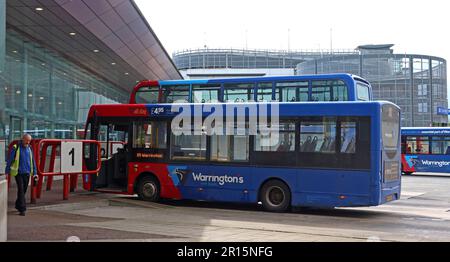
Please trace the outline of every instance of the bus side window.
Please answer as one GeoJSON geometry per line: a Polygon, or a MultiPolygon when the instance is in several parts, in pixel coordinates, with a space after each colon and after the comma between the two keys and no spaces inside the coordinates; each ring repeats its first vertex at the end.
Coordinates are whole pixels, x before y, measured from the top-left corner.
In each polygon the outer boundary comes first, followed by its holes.
{"type": "Polygon", "coordinates": [[[272,101],[272,83],[258,83],[257,94],[257,101],[260,102],[268,102],[272,101]]]}
{"type": "Polygon", "coordinates": [[[192,102],[195,103],[214,103],[219,102],[220,85],[193,85],[192,92],[192,102]]]}
{"type": "Polygon", "coordinates": [[[321,121],[314,121],[302,122],[300,128],[300,142],[302,145],[300,149],[301,152],[329,153],[336,153],[336,120],[333,118],[325,118],[321,121]]]}
{"type": "Polygon", "coordinates": [[[170,154],[172,160],[183,160],[202,161],[206,160],[206,145],[207,137],[205,132],[197,127],[191,126],[191,134],[182,134],[178,135],[172,131],[170,143],[171,145],[170,150],[170,154]]]}
{"type": "Polygon", "coordinates": [[[341,125],[341,153],[352,154],[356,153],[356,123],[354,122],[342,122],[341,125]]]}
{"type": "Polygon", "coordinates": [[[299,81],[295,82],[280,82],[276,83],[276,93],[275,100],[281,102],[305,102],[309,101],[309,82],[307,81],[299,81]]]}
{"type": "Polygon", "coordinates": [[[234,130],[234,135],[211,135],[210,153],[210,157],[211,161],[224,162],[245,162],[249,160],[249,147],[250,139],[249,132],[248,123],[240,123],[235,125],[234,130]]]}
{"type": "Polygon", "coordinates": [[[430,154],[430,148],[429,137],[407,137],[407,147],[411,148],[412,155],[413,154],[430,154]]]}
{"type": "Polygon", "coordinates": [[[189,95],[190,89],[189,85],[175,86],[165,86],[164,89],[164,95],[165,97],[164,102],[169,103],[189,103],[189,95]]]}
{"type": "Polygon", "coordinates": [[[166,149],[167,145],[167,126],[166,122],[154,121],[148,122],[138,122],[134,123],[133,128],[133,148],[142,149],[166,149]]]}
{"type": "Polygon", "coordinates": [[[255,85],[254,83],[236,84],[232,83],[234,84],[225,84],[224,91],[224,99],[223,97],[224,102],[229,103],[236,103],[254,101],[254,89],[255,85]]]}
{"type": "Polygon", "coordinates": [[[276,136],[271,133],[263,135],[264,134],[259,133],[255,137],[255,141],[254,150],[260,152],[295,152],[295,146],[296,142],[295,137],[295,130],[296,130],[294,121],[281,121],[277,129],[278,131],[276,136]]]}
{"type": "Polygon", "coordinates": [[[312,101],[348,101],[347,88],[346,84],[340,80],[336,80],[334,81],[312,81],[312,101]]]}
{"type": "Polygon", "coordinates": [[[449,137],[439,136],[434,136],[430,138],[432,143],[431,146],[432,150],[431,154],[442,155],[446,155],[450,154],[450,139],[449,137]]]}

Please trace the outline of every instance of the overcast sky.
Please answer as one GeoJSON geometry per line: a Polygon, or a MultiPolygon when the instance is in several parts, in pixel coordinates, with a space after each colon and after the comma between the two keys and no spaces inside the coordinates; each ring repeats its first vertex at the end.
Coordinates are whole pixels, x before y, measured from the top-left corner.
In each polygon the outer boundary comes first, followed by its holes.
{"type": "Polygon", "coordinates": [[[338,1],[326,0],[192,0],[135,0],[164,46],[170,54],[175,51],[192,48],[200,48],[206,45],[210,48],[221,48],[286,49],[290,46],[290,50],[309,49],[329,49],[331,45],[330,29],[332,29],[332,37],[333,49],[353,49],[362,44],[395,44],[394,49],[395,53],[404,53],[432,55],[450,59],[450,18],[447,0],[412,0],[408,1],[398,0],[376,0],[371,1],[359,0],[342,0],[338,1]]]}

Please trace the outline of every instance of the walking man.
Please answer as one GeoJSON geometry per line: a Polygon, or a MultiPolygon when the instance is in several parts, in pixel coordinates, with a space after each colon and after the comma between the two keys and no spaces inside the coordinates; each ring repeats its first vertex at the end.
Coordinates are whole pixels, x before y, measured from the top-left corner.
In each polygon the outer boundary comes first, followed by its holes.
{"type": "Polygon", "coordinates": [[[17,199],[15,203],[15,208],[20,212],[20,216],[25,216],[26,206],[26,200],[25,196],[28,186],[30,180],[30,176],[36,179],[37,177],[36,166],[32,151],[30,145],[32,138],[30,134],[26,134],[22,136],[22,141],[11,150],[8,160],[5,172],[8,175],[15,178],[17,186],[17,199]]]}

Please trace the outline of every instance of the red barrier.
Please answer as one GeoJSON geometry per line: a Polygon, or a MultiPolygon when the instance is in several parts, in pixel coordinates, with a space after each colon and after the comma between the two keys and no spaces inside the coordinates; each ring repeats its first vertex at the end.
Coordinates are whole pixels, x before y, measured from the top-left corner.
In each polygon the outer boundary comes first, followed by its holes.
{"type": "MultiPolygon", "coordinates": [[[[101,146],[99,142],[94,140],[64,140],[46,139],[40,141],[38,147],[43,152],[46,154],[49,146],[52,146],[52,150],[49,169],[48,171],[45,171],[45,162],[39,162],[39,170],[38,172],[40,176],[45,176],[49,178],[53,178],[55,176],[64,176],[63,185],[63,199],[67,200],[70,191],[74,191],[75,187],[76,179],[79,175],[89,175],[96,174],[100,171],[101,167],[101,146]],[[84,155],[85,144],[93,144],[97,146],[97,168],[94,170],[86,170],[86,166],[83,160],[82,165],[82,172],[74,172],[62,173],[61,170],[62,163],[60,161],[60,170],[55,172],[54,167],[55,161],[58,154],[58,150],[61,146],[62,142],[78,142],[83,143],[83,150],[82,154],[84,155]]],[[[47,189],[51,188],[51,180],[49,180],[47,185],[47,189]]]]}
{"type": "MultiPolygon", "coordinates": [[[[97,174],[101,168],[101,146],[99,142],[94,140],[67,140],[45,139],[33,140],[31,144],[38,174],[38,182],[35,184],[33,180],[30,187],[31,203],[33,204],[41,197],[44,178],[45,176],[47,179],[47,191],[51,190],[54,176],[63,176],[63,199],[68,201],[69,191],[73,192],[76,187],[78,175],[88,175],[97,174]],[[85,144],[94,144],[97,148],[97,168],[94,170],[86,170],[86,166],[83,159],[81,172],[67,173],[62,173],[61,170],[62,162],[60,161],[59,170],[55,171],[55,167],[56,159],[61,150],[61,144],[64,142],[75,142],[82,143],[82,153],[84,157],[85,144]],[[51,152],[49,156],[47,155],[49,148],[51,148],[51,152]],[[49,165],[46,167],[47,160],[49,160],[49,165]]],[[[13,146],[18,144],[18,141],[13,141],[9,146],[8,154],[13,148],[13,146]]],[[[10,179],[8,175],[8,187],[9,189],[10,179]]]]}

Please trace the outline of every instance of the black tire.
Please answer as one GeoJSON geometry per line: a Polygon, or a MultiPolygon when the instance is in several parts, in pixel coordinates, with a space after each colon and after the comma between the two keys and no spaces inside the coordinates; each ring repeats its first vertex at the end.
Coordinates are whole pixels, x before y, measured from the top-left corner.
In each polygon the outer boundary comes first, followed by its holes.
{"type": "Polygon", "coordinates": [[[260,192],[260,198],[263,206],[265,210],[272,212],[286,212],[291,205],[291,193],[289,187],[284,183],[278,180],[270,180],[263,185],[260,192]]]}
{"type": "Polygon", "coordinates": [[[137,187],[137,191],[139,198],[145,201],[154,202],[155,202],[159,201],[160,197],[160,187],[158,181],[153,177],[147,176],[143,178],[142,178],[139,183],[137,187]]]}

